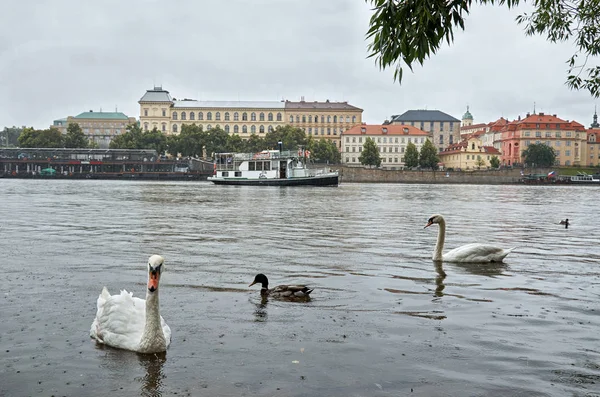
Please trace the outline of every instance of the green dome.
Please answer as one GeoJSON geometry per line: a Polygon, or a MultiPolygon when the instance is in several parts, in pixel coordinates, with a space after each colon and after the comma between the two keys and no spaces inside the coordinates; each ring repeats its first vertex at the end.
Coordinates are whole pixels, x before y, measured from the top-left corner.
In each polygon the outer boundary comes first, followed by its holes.
{"type": "Polygon", "coordinates": [[[467,105],[467,110],[463,116],[462,119],[468,119],[473,120],[473,116],[472,115],[469,111],[469,107],[467,105]]]}

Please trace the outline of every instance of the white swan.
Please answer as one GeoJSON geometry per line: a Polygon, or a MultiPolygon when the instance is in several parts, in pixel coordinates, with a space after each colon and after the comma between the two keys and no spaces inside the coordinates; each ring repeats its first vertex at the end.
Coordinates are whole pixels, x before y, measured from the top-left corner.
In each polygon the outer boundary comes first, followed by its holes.
{"type": "Polygon", "coordinates": [[[118,295],[110,295],[105,286],[97,300],[97,313],[90,330],[90,336],[100,343],[114,347],[144,353],[165,352],[171,341],[171,330],[159,313],[159,284],[161,273],[165,270],[164,258],[158,255],[154,255],[149,258],[148,265],[148,279],[146,300],[138,298],[124,290],[118,295]]]}
{"type": "Polygon", "coordinates": [[[438,237],[432,260],[437,261],[470,263],[497,262],[501,262],[515,248],[504,249],[493,246],[476,243],[467,244],[454,249],[442,255],[445,238],[445,232],[446,226],[445,221],[442,215],[437,214],[430,217],[425,227],[426,228],[435,223],[439,225],[438,237]]]}

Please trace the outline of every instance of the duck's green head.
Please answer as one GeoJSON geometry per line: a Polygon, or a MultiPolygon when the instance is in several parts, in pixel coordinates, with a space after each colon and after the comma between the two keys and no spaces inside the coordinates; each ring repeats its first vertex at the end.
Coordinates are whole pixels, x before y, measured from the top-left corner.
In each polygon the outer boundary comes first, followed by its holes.
{"type": "Polygon", "coordinates": [[[262,286],[262,288],[268,288],[268,281],[267,277],[263,274],[256,274],[254,281],[248,286],[250,287],[256,284],[261,284],[262,286]]]}

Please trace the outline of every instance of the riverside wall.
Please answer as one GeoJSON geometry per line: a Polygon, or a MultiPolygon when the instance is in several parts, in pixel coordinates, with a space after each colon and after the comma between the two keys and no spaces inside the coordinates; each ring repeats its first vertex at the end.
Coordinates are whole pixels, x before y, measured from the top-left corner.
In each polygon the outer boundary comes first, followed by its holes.
{"type": "MultiPolygon", "coordinates": [[[[423,171],[401,170],[373,169],[361,167],[353,167],[342,166],[336,167],[342,175],[342,183],[360,182],[381,183],[416,183],[459,184],[518,184],[521,177],[521,169],[514,169],[508,168],[496,170],[462,171],[449,171],[448,174],[444,171],[423,171]]],[[[543,174],[551,171],[550,169],[527,169],[523,173],[543,174]]]]}

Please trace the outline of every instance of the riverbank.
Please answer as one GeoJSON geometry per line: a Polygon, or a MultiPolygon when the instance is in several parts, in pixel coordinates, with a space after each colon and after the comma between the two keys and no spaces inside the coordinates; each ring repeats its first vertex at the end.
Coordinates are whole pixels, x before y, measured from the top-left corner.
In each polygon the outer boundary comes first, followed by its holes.
{"type": "MultiPolygon", "coordinates": [[[[515,169],[507,168],[495,170],[463,171],[423,171],[401,170],[373,169],[358,167],[347,167],[343,166],[339,168],[342,176],[342,183],[355,182],[368,183],[414,183],[447,184],[491,184],[495,185],[504,184],[522,184],[523,173],[521,169],[513,168],[515,169]]],[[[529,169],[524,173],[545,174],[553,170],[542,168],[536,169],[529,169]]]]}

